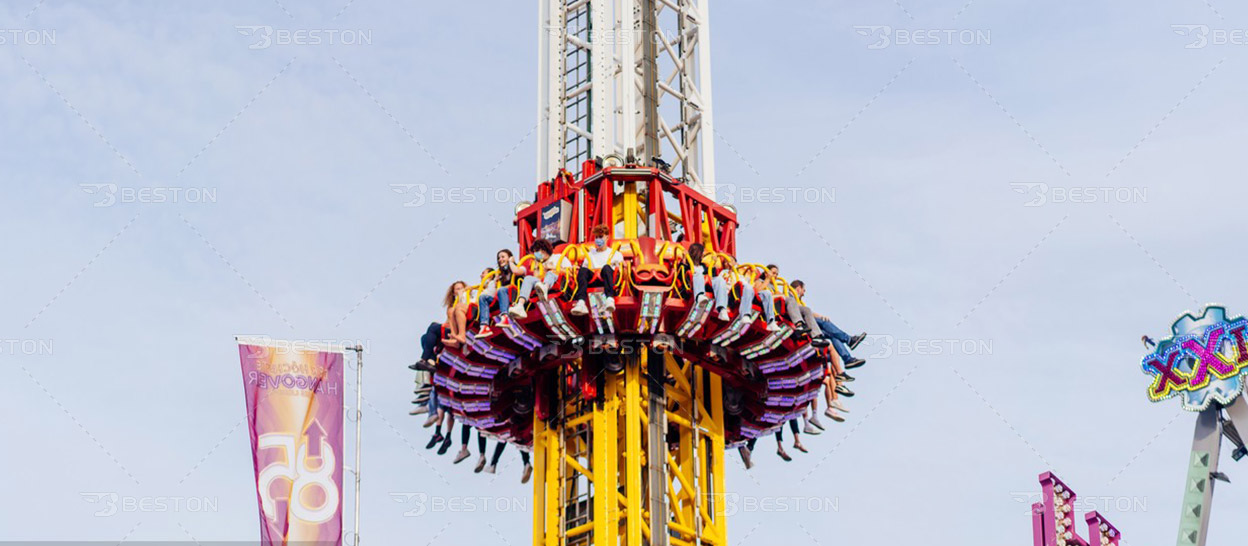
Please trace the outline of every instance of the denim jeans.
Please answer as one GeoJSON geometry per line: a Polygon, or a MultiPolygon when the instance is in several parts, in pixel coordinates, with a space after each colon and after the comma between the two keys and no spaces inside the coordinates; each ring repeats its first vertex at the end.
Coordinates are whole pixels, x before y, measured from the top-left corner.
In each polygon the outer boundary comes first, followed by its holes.
{"type": "Polygon", "coordinates": [[[497,297],[500,313],[506,313],[510,305],[510,295],[508,287],[495,284],[496,290],[490,291],[483,291],[478,300],[479,313],[480,317],[479,323],[483,326],[488,325],[490,314],[490,306],[497,297]]]}
{"type": "MultiPolygon", "coordinates": [[[[716,309],[727,307],[730,289],[729,286],[722,276],[717,275],[712,281],[712,289],[714,297],[716,309]]],[[[741,284],[742,291],[739,308],[739,314],[744,315],[752,312],[752,304],[754,296],[754,291],[752,285],[748,284],[741,284]]]]}
{"type": "Polygon", "coordinates": [[[692,274],[692,291],[693,301],[696,301],[698,297],[705,293],[706,286],[705,275],[705,266],[699,265],[694,267],[692,274]]]}
{"type": "MultiPolygon", "coordinates": [[[[532,292],[538,281],[537,277],[533,276],[525,276],[519,290],[517,300],[522,299],[529,300],[532,292]]],[[[548,289],[553,287],[559,275],[554,271],[549,271],[541,281],[542,285],[548,289]]]]}
{"type": "Polygon", "coordinates": [[[421,359],[426,360],[435,358],[437,352],[442,349],[442,338],[441,340],[442,326],[440,323],[435,322],[430,324],[425,333],[421,336],[420,341],[422,349],[421,359]]]}
{"type": "Polygon", "coordinates": [[[850,341],[850,336],[829,320],[823,319],[816,319],[816,322],[820,329],[831,341],[834,348],[843,362],[847,362],[853,358],[845,344],[850,341]]]}
{"type": "Polygon", "coordinates": [[[763,312],[766,322],[770,322],[774,320],[775,316],[774,298],[771,292],[767,290],[762,290],[759,294],[762,304],[763,312]]]}

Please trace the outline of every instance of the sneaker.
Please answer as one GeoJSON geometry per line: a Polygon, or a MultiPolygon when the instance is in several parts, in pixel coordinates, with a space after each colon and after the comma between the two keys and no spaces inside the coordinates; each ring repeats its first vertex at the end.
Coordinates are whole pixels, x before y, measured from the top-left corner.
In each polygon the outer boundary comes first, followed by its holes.
{"type": "Polygon", "coordinates": [[[768,322],[766,328],[767,332],[776,332],[781,330],[781,326],[774,320],[768,322]]]}
{"type": "Polygon", "coordinates": [[[531,477],[533,470],[533,466],[530,464],[525,464],[522,472],[521,483],[523,484],[528,483],[531,477]]]}
{"type": "Polygon", "coordinates": [[[722,322],[727,322],[731,320],[728,312],[726,308],[721,308],[718,313],[717,319],[722,322]]]}
{"type": "Polygon", "coordinates": [[[786,462],[790,462],[792,459],[785,451],[782,446],[777,449],[777,455],[786,462]]]}
{"type": "Polygon", "coordinates": [[[830,418],[835,419],[836,415],[837,415],[833,408],[829,406],[829,408],[824,411],[826,412],[823,412],[825,416],[830,418]]]}
{"type": "Polygon", "coordinates": [[[495,332],[487,325],[482,325],[479,329],[475,337],[479,339],[487,338],[493,336],[495,332]]]}
{"type": "Polygon", "coordinates": [[[831,413],[833,414],[828,414],[828,417],[833,420],[839,423],[843,423],[845,420],[845,418],[835,413],[831,413]]]}
{"type": "Polygon", "coordinates": [[[571,314],[575,316],[583,316],[589,314],[588,308],[584,300],[578,300],[573,306],[570,311],[571,314]]]}
{"type": "Polygon", "coordinates": [[[543,284],[539,282],[535,286],[536,291],[538,299],[542,301],[546,300],[548,297],[548,288],[543,284]]]}
{"type": "Polygon", "coordinates": [[[798,321],[794,326],[794,331],[799,334],[806,334],[810,332],[810,329],[804,321],[798,321]]]}
{"type": "Polygon", "coordinates": [[[704,292],[699,294],[694,300],[694,304],[695,306],[712,298],[706,293],[704,292]]]}
{"type": "Polygon", "coordinates": [[[497,324],[500,328],[507,329],[511,326],[509,316],[505,314],[500,316],[497,322],[497,324]]]}
{"type": "Polygon", "coordinates": [[[855,381],[855,378],[844,373],[839,374],[836,380],[846,382],[851,382],[855,381]]]}
{"type": "Polygon", "coordinates": [[[438,455],[444,455],[448,451],[452,444],[451,438],[448,436],[443,439],[442,443],[437,452],[438,455]]]}
{"type": "Polygon", "coordinates": [[[836,400],[831,403],[832,409],[838,410],[842,412],[849,413],[850,411],[845,407],[841,404],[839,400],[836,400]]]}
{"type": "Polygon", "coordinates": [[[422,424],[422,428],[427,428],[435,424],[438,420],[438,415],[435,413],[430,414],[429,418],[422,424]]]}
{"type": "Polygon", "coordinates": [[[440,434],[435,434],[430,440],[425,447],[427,449],[431,449],[440,442],[444,439],[440,434]]]}
{"type": "Polygon", "coordinates": [[[812,339],[811,344],[816,347],[822,348],[830,345],[830,341],[828,338],[821,336],[812,339]]]}
{"type": "Polygon", "coordinates": [[[428,409],[427,406],[421,406],[416,408],[409,412],[409,415],[418,415],[422,414],[427,413],[428,409]]]}
{"type": "Polygon", "coordinates": [[[739,446],[738,451],[745,467],[748,470],[754,466],[752,460],[752,454],[750,450],[745,446],[739,446]]]}
{"type": "Polygon", "coordinates": [[[817,413],[812,413],[810,417],[807,420],[808,423],[815,426],[820,430],[825,430],[824,425],[820,422],[818,418],[817,413]]]}
{"type": "Polygon", "coordinates": [[[615,301],[613,297],[609,297],[605,299],[604,307],[605,313],[614,313],[616,308],[615,301]]]}
{"type": "Polygon", "coordinates": [[[496,474],[496,465],[489,465],[485,470],[486,473],[491,474],[496,474]]]}
{"type": "Polygon", "coordinates": [[[466,445],[461,447],[461,449],[454,458],[453,463],[457,464],[468,458],[470,454],[468,447],[466,445]]]}
{"type": "Polygon", "coordinates": [[[851,350],[856,349],[867,336],[868,335],[864,332],[850,338],[848,345],[851,350]]]}
{"type": "Polygon", "coordinates": [[[523,320],[527,318],[527,313],[524,308],[524,304],[523,300],[518,302],[509,309],[508,313],[511,318],[517,320],[523,320]]]}
{"type": "Polygon", "coordinates": [[[480,454],[477,462],[474,468],[474,473],[479,473],[483,470],[486,465],[486,459],[484,454],[480,454]]]}
{"type": "Polygon", "coordinates": [[[856,394],[853,391],[846,387],[842,384],[838,384],[835,389],[837,393],[843,396],[852,397],[856,394]]]}
{"type": "Polygon", "coordinates": [[[866,363],[865,359],[858,358],[854,358],[844,363],[844,369],[852,369],[860,367],[866,363]]]}
{"type": "MultiPolygon", "coordinates": [[[[803,433],[811,435],[817,435],[821,434],[821,430],[819,428],[815,427],[809,422],[807,422],[803,429],[803,433]]],[[[805,451],[804,449],[801,451],[805,451]]]]}

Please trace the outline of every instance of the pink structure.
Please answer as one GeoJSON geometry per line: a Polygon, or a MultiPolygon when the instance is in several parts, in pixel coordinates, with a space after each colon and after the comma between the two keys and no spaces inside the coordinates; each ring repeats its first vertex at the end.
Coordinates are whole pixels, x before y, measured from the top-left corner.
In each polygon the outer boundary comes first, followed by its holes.
{"type": "Polygon", "coordinates": [[[1084,518],[1087,524],[1089,540],[1079,536],[1074,525],[1074,507],[1078,495],[1051,472],[1045,472],[1038,477],[1042,488],[1042,501],[1032,504],[1033,536],[1033,546],[1118,546],[1121,536],[1117,529],[1102,516],[1094,511],[1087,513],[1084,518]]]}

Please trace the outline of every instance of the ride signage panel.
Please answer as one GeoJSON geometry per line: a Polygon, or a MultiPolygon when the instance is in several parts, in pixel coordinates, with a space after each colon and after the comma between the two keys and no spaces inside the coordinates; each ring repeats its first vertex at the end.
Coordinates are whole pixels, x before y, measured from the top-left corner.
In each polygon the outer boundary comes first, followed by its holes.
{"type": "Polygon", "coordinates": [[[261,544],[341,544],[342,535],[343,419],[343,352],[298,348],[289,344],[270,345],[252,344],[240,339],[239,351],[245,386],[247,410],[261,520],[261,544]]]}
{"type": "Polygon", "coordinates": [[[1154,403],[1178,396],[1185,410],[1197,412],[1205,410],[1214,402],[1227,407],[1244,392],[1244,376],[1248,371],[1248,332],[1248,320],[1243,317],[1228,317],[1224,306],[1208,305],[1198,317],[1189,312],[1179,317],[1171,327],[1171,336],[1156,343],[1153,351],[1142,358],[1142,370],[1152,378],[1148,391],[1149,397],[1154,403]]]}

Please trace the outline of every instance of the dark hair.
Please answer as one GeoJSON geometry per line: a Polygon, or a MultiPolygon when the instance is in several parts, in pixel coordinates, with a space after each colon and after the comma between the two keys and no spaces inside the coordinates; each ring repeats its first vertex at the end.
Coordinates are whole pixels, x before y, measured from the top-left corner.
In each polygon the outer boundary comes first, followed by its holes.
{"type": "Polygon", "coordinates": [[[774,269],[778,271],[778,266],[774,264],[769,264],[765,267],[769,270],[774,269]]]}
{"type": "Polygon", "coordinates": [[[805,284],[803,281],[799,280],[795,280],[788,284],[794,289],[803,288],[805,284]]]}
{"type": "Polygon", "coordinates": [[[553,254],[553,246],[551,242],[545,239],[537,239],[530,247],[530,253],[535,254],[539,251],[544,251],[549,254],[553,254]]]}
{"type": "Polygon", "coordinates": [[[689,247],[687,252],[690,258],[696,266],[699,261],[700,262],[703,256],[705,246],[701,243],[692,243],[689,247]]]}
{"type": "Polygon", "coordinates": [[[496,253],[496,257],[498,253],[499,254],[506,253],[508,257],[512,257],[514,256],[511,250],[506,248],[505,248],[500,250],[496,253]]]}
{"type": "Polygon", "coordinates": [[[605,225],[595,225],[591,230],[591,235],[596,237],[600,235],[605,236],[609,235],[611,231],[609,227],[605,225]]]}

